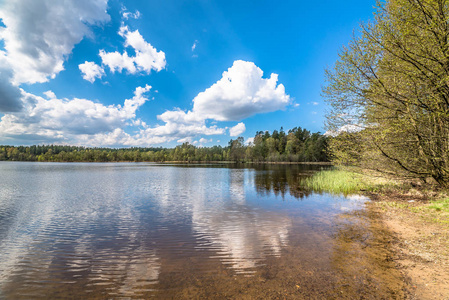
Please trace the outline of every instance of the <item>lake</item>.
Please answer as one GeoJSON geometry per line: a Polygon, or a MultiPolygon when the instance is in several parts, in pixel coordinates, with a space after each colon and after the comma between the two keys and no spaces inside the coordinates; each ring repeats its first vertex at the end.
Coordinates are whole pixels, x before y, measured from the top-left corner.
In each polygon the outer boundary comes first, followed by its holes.
{"type": "Polygon", "coordinates": [[[109,298],[216,299],[245,299],[402,298],[402,280],[391,259],[390,234],[366,207],[367,198],[359,195],[346,196],[304,192],[299,185],[300,179],[323,167],[316,165],[197,165],[138,163],[58,163],[0,162],[0,298],[15,299],[46,298],[102,299],[109,298]]]}

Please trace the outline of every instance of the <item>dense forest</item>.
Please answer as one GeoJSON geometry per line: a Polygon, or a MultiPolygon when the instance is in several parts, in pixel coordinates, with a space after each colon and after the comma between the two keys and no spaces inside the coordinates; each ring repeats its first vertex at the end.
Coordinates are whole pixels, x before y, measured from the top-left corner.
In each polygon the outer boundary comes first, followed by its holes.
{"type": "Polygon", "coordinates": [[[136,162],[145,161],[157,162],[172,161],[183,161],[187,162],[200,161],[219,161],[252,162],[319,162],[328,161],[327,151],[328,137],[319,133],[313,133],[299,127],[295,127],[287,132],[274,130],[273,133],[260,131],[255,134],[254,141],[246,145],[242,137],[229,141],[228,146],[197,147],[188,143],[184,143],[173,148],[90,148],[73,146],[57,145],[11,146],[0,146],[0,160],[21,161],[81,162],[105,162],[132,161],[136,162]]]}

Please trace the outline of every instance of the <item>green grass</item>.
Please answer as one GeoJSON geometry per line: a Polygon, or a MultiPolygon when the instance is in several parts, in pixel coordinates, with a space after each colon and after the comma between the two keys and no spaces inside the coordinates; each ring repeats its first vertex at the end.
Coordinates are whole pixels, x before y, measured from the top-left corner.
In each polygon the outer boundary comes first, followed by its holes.
{"type": "MultiPolygon", "coordinates": [[[[387,195],[391,193],[399,195],[402,193],[409,194],[411,190],[407,184],[392,181],[386,178],[376,177],[354,172],[349,169],[334,168],[336,169],[320,171],[309,177],[302,179],[300,183],[304,189],[311,191],[348,195],[368,191],[387,195]]],[[[388,201],[379,202],[380,207],[385,210],[392,210],[399,211],[403,210],[411,212],[415,214],[426,221],[449,226],[449,198],[446,193],[434,198],[429,202],[388,201]]]]}
{"type": "Polygon", "coordinates": [[[432,209],[436,211],[439,211],[449,213],[449,198],[445,198],[445,199],[431,201],[431,203],[428,207],[428,209],[432,209]]]}
{"type": "Polygon", "coordinates": [[[403,210],[411,212],[418,216],[425,221],[442,225],[447,226],[449,225],[449,198],[439,198],[441,199],[436,199],[426,203],[426,202],[417,203],[399,202],[392,201],[390,202],[378,202],[379,206],[384,210],[388,210],[393,209],[399,211],[403,210]]]}
{"type": "Polygon", "coordinates": [[[313,191],[333,193],[334,194],[342,194],[346,195],[363,191],[368,191],[377,192],[394,185],[393,183],[384,181],[380,182],[379,179],[358,173],[340,169],[334,169],[330,170],[326,170],[315,173],[313,176],[303,179],[301,184],[305,189],[313,191]]]}

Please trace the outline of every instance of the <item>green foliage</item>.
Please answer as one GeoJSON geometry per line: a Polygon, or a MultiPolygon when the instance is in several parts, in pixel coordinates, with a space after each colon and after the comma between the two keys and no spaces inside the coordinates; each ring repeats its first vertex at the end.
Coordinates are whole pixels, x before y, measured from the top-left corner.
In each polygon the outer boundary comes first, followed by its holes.
{"type": "Polygon", "coordinates": [[[249,147],[250,150],[246,152],[246,160],[253,161],[291,162],[324,162],[329,160],[327,152],[328,138],[320,133],[311,133],[307,130],[299,127],[294,127],[286,135],[282,127],[279,133],[276,129],[271,135],[268,131],[264,132],[260,131],[256,133],[253,143],[249,147]]]}
{"type": "Polygon", "coordinates": [[[243,137],[239,137],[235,140],[230,139],[228,150],[228,156],[229,160],[237,162],[243,161],[245,156],[246,149],[244,145],[244,141],[243,137]]]}
{"type": "Polygon", "coordinates": [[[449,49],[448,45],[449,27],[449,6],[446,0],[389,0],[379,1],[374,23],[362,25],[360,37],[355,37],[347,48],[343,49],[333,71],[327,71],[327,85],[323,91],[332,109],[328,116],[328,128],[337,135],[330,143],[330,148],[336,162],[351,164],[400,176],[424,179],[430,177],[443,186],[449,186],[449,49]],[[338,134],[345,129],[349,132],[346,134],[338,134]],[[359,132],[354,133],[354,128],[358,128],[359,132]]]}

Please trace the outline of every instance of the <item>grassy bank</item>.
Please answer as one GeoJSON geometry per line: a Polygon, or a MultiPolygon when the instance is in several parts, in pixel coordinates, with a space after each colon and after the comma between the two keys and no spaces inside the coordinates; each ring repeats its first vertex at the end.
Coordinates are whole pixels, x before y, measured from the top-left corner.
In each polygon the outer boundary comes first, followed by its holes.
{"type": "Polygon", "coordinates": [[[336,169],[320,171],[311,176],[302,180],[301,184],[305,189],[313,191],[326,192],[336,194],[350,194],[362,192],[378,192],[393,189],[399,189],[400,185],[393,181],[380,177],[371,176],[349,170],[334,168],[336,169]]]}
{"type": "Polygon", "coordinates": [[[376,202],[378,206],[385,211],[388,210],[392,211],[396,211],[397,213],[406,212],[419,218],[429,223],[439,224],[445,226],[449,227],[449,198],[438,198],[431,200],[426,201],[418,200],[398,201],[398,199],[390,199],[386,197],[382,197],[380,201],[376,202]]]}
{"type": "Polygon", "coordinates": [[[342,194],[369,193],[374,200],[378,200],[379,205],[385,207],[405,209],[417,214],[430,220],[445,224],[449,224],[449,199],[447,191],[435,191],[428,187],[413,188],[410,183],[395,181],[395,180],[353,171],[350,169],[335,168],[330,170],[324,170],[316,173],[312,176],[302,180],[301,185],[306,189],[312,191],[325,192],[335,194],[342,194]]]}

